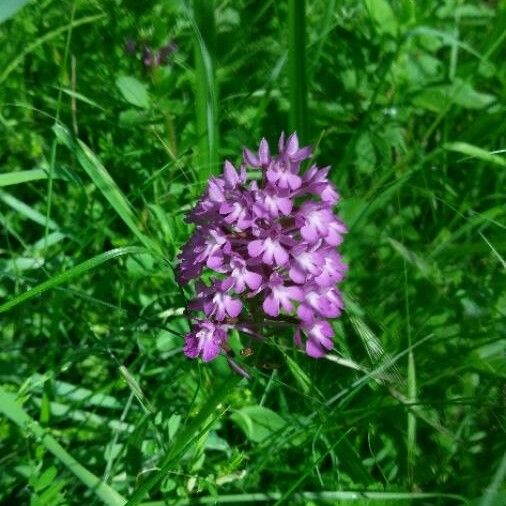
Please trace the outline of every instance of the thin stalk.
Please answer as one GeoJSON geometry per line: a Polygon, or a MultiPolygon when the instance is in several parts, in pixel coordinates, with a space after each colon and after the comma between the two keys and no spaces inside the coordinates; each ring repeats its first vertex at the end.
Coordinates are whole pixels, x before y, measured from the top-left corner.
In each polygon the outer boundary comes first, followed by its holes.
{"type": "Polygon", "coordinates": [[[307,87],[306,72],[307,74],[305,51],[305,0],[289,0],[288,5],[288,66],[290,94],[290,106],[289,123],[290,131],[297,131],[298,136],[302,143],[307,141],[308,126],[307,123],[307,87]]]}

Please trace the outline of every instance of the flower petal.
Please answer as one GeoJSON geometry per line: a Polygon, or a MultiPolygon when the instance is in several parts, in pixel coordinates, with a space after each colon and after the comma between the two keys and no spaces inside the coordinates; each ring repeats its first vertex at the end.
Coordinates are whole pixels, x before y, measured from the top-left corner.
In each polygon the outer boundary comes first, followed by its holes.
{"type": "Polygon", "coordinates": [[[256,257],[260,255],[263,252],[264,248],[264,241],[260,240],[255,240],[251,242],[247,245],[248,253],[251,257],[256,257]]]}
{"type": "Polygon", "coordinates": [[[225,302],[225,307],[226,311],[230,317],[234,318],[238,316],[240,313],[242,309],[242,302],[236,299],[228,298],[225,302]]]}
{"type": "Polygon", "coordinates": [[[279,315],[280,307],[279,301],[278,299],[273,296],[275,295],[269,294],[265,299],[263,303],[263,309],[269,316],[276,317],[279,315]]]}
{"type": "Polygon", "coordinates": [[[255,290],[259,288],[262,282],[262,277],[260,274],[250,271],[245,271],[244,278],[243,278],[245,282],[251,290],[255,290]]]}

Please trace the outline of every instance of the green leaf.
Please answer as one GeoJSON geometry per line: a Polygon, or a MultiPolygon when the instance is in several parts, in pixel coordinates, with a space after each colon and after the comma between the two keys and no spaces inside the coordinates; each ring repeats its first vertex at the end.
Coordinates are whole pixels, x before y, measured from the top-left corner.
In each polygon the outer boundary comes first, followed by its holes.
{"type": "Polygon", "coordinates": [[[378,33],[383,34],[388,34],[395,36],[398,30],[398,24],[394,13],[389,3],[385,0],[365,0],[366,7],[378,33]]]}
{"type": "Polygon", "coordinates": [[[47,220],[46,216],[41,213],[10,194],[6,192],[0,191],[0,200],[9,206],[21,215],[49,229],[55,230],[59,230],[60,226],[51,219],[47,220]]]}
{"type": "Polygon", "coordinates": [[[457,79],[455,82],[449,85],[443,85],[426,88],[413,99],[414,104],[436,113],[439,113],[448,107],[448,103],[452,103],[460,106],[466,109],[473,109],[478,110],[487,107],[496,101],[496,97],[493,95],[479,92],[473,88],[471,84],[462,81],[457,79]]]}
{"type": "Polygon", "coordinates": [[[133,247],[124,247],[108,251],[83,262],[64,272],[52,277],[46,281],[0,305],[0,313],[8,311],[17,305],[38,295],[48,290],[63,284],[88,271],[96,268],[106,262],[124,255],[136,254],[145,252],[145,248],[133,247]]]}
{"type": "Polygon", "coordinates": [[[57,470],[55,466],[51,466],[42,473],[36,480],[33,486],[36,491],[40,491],[49,486],[53,482],[57,475],[57,470]]]}
{"type": "MultiPolygon", "coordinates": [[[[22,171],[12,172],[5,174],[0,174],[0,187],[14,185],[31,181],[47,179],[48,177],[48,172],[42,169],[33,169],[22,171]]],[[[55,175],[54,178],[59,176],[55,175]]]]}
{"type": "Polygon", "coordinates": [[[17,11],[18,11],[27,4],[31,0],[2,0],[0,3],[0,23],[1,23],[15,15],[17,11]]]}
{"type": "Polygon", "coordinates": [[[355,147],[356,155],[356,164],[359,171],[366,174],[371,174],[376,166],[376,155],[373,143],[370,136],[368,132],[364,132],[358,139],[355,147]]]}
{"type": "Polygon", "coordinates": [[[276,413],[268,408],[256,405],[243,408],[234,412],[231,418],[241,429],[245,434],[247,438],[254,442],[260,442],[264,440],[274,433],[286,426],[285,420],[276,413]]]}
{"type": "Polygon", "coordinates": [[[4,260],[0,260],[0,272],[12,273],[24,271],[29,270],[38,269],[44,265],[44,258],[38,257],[20,257],[22,256],[4,260]]]}
{"type": "Polygon", "coordinates": [[[150,105],[149,95],[145,85],[135,78],[130,76],[119,76],[116,81],[116,85],[127,102],[138,107],[147,109],[150,105]]]}
{"type": "Polygon", "coordinates": [[[86,486],[102,500],[107,506],[122,506],[126,503],[126,499],[99,478],[84,467],[75,459],[44,429],[33,419],[29,416],[26,412],[18,403],[14,394],[6,391],[0,386],[0,414],[4,415],[21,428],[36,438],[72,473],[86,486]]]}
{"type": "Polygon", "coordinates": [[[506,167],[506,160],[495,154],[489,152],[483,149],[473,145],[463,142],[453,142],[444,144],[443,148],[447,150],[457,152],[466,155],[473,158],[477,158],[483,161],[496,165],[503,167],[506,167]]]}

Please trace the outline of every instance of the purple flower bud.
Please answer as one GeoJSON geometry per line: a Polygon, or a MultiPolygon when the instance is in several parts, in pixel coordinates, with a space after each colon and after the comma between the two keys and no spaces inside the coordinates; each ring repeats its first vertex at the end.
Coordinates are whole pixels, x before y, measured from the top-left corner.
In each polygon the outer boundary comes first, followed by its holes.
{"type": "Polygon", "coordinates": [[[259,338],[254,329],[279,323],[295,325],[295,342],[313,357],[321,357],[332,348],[333,329],[327,319],[338,317],[344,306],[337,284],[343,280],[347,268],[336,249],[347,229],[334,213],[332,207],[340,199],[336,189],[328,179],[329,167],[320,169],[314,164],[306,171],[301,171],[303,162],[312,156],[310,147],[300,147],[297,135],[292,133],[286,140],[282,133],[279,142],[279,155],[273,156],[266,140],[262,139],[256,152],[244,148],[243,163],[237,170],[230,161],[225,161],[222,176],[211,178],[203,195],[187,219],[196,224],[195,232],[181,252],[178,279],[183,283],[205,276],[207,284],[199,283],[196,299],[189,304],[189,309],[203,313],[207,319],[197,319],[193,329],[186,337],[185,355],[192,358],[200,356],[207,361],[228,350],[226,329],[233,327],[240,332],[259,338]],[[261,181],[248,181],[246,166],[262,171],[261,181]]]}

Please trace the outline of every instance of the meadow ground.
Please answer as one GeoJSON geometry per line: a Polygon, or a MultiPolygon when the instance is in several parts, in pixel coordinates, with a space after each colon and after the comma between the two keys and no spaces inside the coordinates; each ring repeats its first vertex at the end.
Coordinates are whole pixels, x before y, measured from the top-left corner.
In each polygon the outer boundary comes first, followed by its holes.
{"type": "Polygon", "coordinates": [[[506,504],[505,401],[505,170],[506,11],[503,2],[479,0],[364,0],[266,1],[0,0],[0,503],[10,505],[225,504],[506,504]],[[173,274],[177,255],[192,229],[184,220],[212,174],[218,174],[225,158],[238,163],[244,145],[254,149],[264,135],[274,146],[281,131],[294,131],[314,148],[318,165],[331,165],[330,177],[343,196],[338,210],[349,230],[341,250],[350,269],[342,287],[347,309],[334,323],[336,348],[324,359],[313,360],[292,344],[292,328],[278,329],[250,348],[236,336],[237,359],[252,377],[248,380],[231,375],[224,358],[207,364],[185,358],[181,350],[188,324],[183,311],[193,289],[179,286],[173,274]]]}

